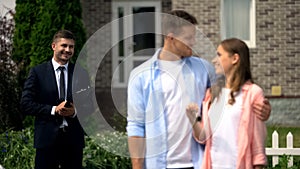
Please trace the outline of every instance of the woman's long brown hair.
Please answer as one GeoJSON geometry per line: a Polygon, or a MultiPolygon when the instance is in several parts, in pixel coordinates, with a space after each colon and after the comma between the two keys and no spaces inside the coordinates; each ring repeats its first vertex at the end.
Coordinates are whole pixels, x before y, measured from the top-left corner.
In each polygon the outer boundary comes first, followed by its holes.
{"type": "MultiPolygon", "coordinates": [[[[238,93],[245,82],[249,80],[253,83],[253,81],[250,68],[250,54],[248,46],[242,41],[239,39],[235,38],[231,38],[229,39],[223,40],[220,44],[226,52],[227,51],[232,57],[232,55],[237,54],[239,55],[239,61],[235,66],[233,69],[233,73],[232,77],[229,82],[228,81],[231,90],[230,93],[230,98],[228,102],[231,105],[235,103],[235,93],[238,93]]],[[[219,94],[220,91],[214,91],[215,88],[217,90],[221,88],[219,87],[212,87],[212,91],[213,97],[211,98],[215,98],[215,96],[219,94]]],[[[220,86],[220,83],[215,84],[220,86]]]]}

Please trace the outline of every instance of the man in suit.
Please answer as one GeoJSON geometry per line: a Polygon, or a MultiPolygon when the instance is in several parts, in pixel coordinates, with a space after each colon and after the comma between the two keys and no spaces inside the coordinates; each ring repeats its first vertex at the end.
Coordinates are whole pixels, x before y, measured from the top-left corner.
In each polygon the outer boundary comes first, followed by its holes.
{"type": "MultiPolygon", "coordinates": [[[[74,69],[74,65],[70,61],[74,53],[75,39],[73,33],[67,30],[60,30],[55,34],[51,45],[53,52],[53,58],[49,61],[32,68],[24,85],[21,101],[21,108],[26,115],[31,115],[35,116],[34,148],[36,148],[35,167],[37,169],[54,169],[58,168],[69,169],[82,169],[82,162],[84,143],[84,132],[77,117],[77,113],[73,104],[72,89],[72,78],[74,69]],[[65,106],[67,100],[71,102],[70,106],[65,106]]],[[[87,81],[89,79],[81,79],[87,81]]]]}

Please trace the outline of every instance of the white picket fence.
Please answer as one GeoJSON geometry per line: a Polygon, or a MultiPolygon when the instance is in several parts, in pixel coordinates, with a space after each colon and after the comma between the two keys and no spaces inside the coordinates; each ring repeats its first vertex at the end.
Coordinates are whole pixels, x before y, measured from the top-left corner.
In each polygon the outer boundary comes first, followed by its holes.
{"type": "Polygon", "coordinates": [[[293,158],[292,156],[300,156],[300,148],[293,148],[293,136],[291,132],[288,133],[286,137],[286,148],[279,148],[279,139],[278,132],[275,130],[272,135],[272,147],[270,148],[266,148],[266,153],[268,156],[272,156],[272,162],[273,168],[277,163],[278,165],[279,157],[277,156],[282,155],[291,155],[288,163],[288,167],[292,167],[293,165],[293,158]]]}

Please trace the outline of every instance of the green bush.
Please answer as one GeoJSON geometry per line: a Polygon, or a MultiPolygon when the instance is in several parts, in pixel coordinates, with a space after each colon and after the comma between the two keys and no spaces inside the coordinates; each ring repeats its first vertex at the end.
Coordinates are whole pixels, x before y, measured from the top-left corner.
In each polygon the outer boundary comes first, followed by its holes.
{"type": "MultiPolygon", "coordinates": [[[[84,150],[84,156],[83,163],[84,169],[103,169],[107,168],[116,169],[124,169],[131,168],[130,158],[129,157],[127,143],[127,137],[126,133],[116,131],[112,132],[106,131],[108,132],[102,132],[91,137],[86,137],[86,146],[84,150]]],[[[33,147],[33,129],[29,127],[25,129],[20,131],[16,131],[10,130],[0,134],[0,161],[1,165],[7,169],[32,169],[34,165],[35,150],[33,147]]],[[[291,157],[288,155],[284,155],[279,157],[279,164],[272,168],[272,157],[268,156],[269,165],[265,168],[270,169],[297,169],[300,165],[300,160],[294,158],[294,167],[287,167],[288,159],[291,157]]]]}
{"type": "Polygon", "coordinates": [[[15,28],[13,48],[13,57],[16,62],[19,63],[23,62],[27,68],[34,66],[47,60],[52,58],[51,44],[54,33],[61,29],[67,29],[72,31],[76,36],[76,49],[74,59],[75,60],[79,53],[86,39],[85,32],[82,21],[82,10],[80,0],[63,0],[65,1],[57,0],[16,0],[16,13],[14,17],[15,21],[15,28]]]}
{"type": "Polygon", "coordinates": [[[9,169],[30,169],[34,168],[34,161],[35,151],[33,147],[33,131],[31,128],[27,128],[21,131],[15,131],[11,130],[5,132],[0,135],[0,146],[1,150],[0,154],[1,164],[4,168],[9,169]]]}
{"type": "Polygon", "coordinates": [[[115,169],[124,169],[131,168],[130,158],[129,158],[127,142],[127,135],[123,132],[107,132],[109,131],[98,134],[96,135],[98,136],[91,137],[87,139],[86,146],[84,152],[84,164],[85,168],[90,169],[108,168],[115,169]]]}
{"type": "MultiPolygon", "coordinates": [[[[94,137],[86,138],[86,146],[84,150],[84,154],[83,165],[85,169],[102,169],[100,168],[125,169],[130,168],[130,160],[128,156],[119,156],[114,154],[127,154],[127,137],[125,133],[117,132],[105,132],[94,137]]],[[[6,169],[30,169],[34,168],[34,164],[35,150],[33,147],[33,129],[29,127],[20,131],[16,131],[10,130],[0,134],[0,164],[6,169]]]]}
{"type": "Polygon", "coordinates": [[[289,155],[281,155],[283,156],[279,156],[279,160],[278,164],[273,167],[272,166],[272,158],[273,157],[269,156],[268,157],[269,164],[267,168],[266,166],[266,169],[299,169],[300,163],[300,161],[299,160],[295,160],[294,158],[293,162],[293,166],[292,167],[288,167],[287,165],[289,161],[289,159],[292,157],[289,155]]]}

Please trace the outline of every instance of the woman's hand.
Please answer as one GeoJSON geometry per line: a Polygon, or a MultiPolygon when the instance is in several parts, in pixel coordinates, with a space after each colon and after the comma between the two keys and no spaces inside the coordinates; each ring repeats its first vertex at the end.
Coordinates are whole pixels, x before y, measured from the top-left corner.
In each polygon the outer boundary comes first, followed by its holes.
{"type": "Polygon", "coordinates": [[[188,105],[186,109],[186,114],[188,117],[191,124],[194,125],[196,123],[197,119],[198,116],[200,115],[199,110],[199,106],[197,105],[198,104],[192,103],[188,105]]]}

